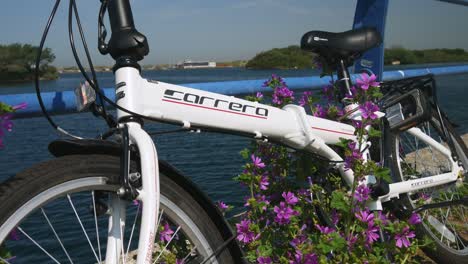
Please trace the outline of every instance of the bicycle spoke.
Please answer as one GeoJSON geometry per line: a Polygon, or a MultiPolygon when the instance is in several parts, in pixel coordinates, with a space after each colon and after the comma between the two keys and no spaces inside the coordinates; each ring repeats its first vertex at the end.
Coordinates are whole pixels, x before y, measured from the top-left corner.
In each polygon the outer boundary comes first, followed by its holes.
{"type": "Polygon", "coordinates": [[[93,253],[98,263],[102,262],[99,260],[95,250],[84,227],[80,218],[72,201],[70,194],[67,194],[67,197],[70,204],[80,225],[83,232],[93,253]]]}
{"type": "Polygon", "coordinates": [[[128,254],[130,249],[133,236],[136,225],[136,224],[140,210],[140,203],[138,203],[137,210],[137,212],[136,212],[132,227],[131,232],[129,237],[129,241],[127,247],[126,253],[126,257],[128,257],[128,254]]]}
{"type": "Polygon", "coordinates": [[[24,231],[21,227],[17,227],[20,232],[25,236],[32,242],[48,256],[56,263],[60,264],[60,262],[56,259],[46,250],[37,242],[24,231]]]}
{"type": "Polygon", "coordinates": [[[73,264],[73,262],[67,251],[64,246],[55,229],[52,225],[43,208],[41,208],[41,211],[44,217],[48,223],[48,224],[52,230],[55,236],[60,244],[60,245],[70,262],[71,263],[73,264]]]}
{"type": "Polygon", "coordinates": [[[103,259],[102,258],[101,251],[100,240],[98,224],[96,208],[95,196],[95,192],[93,191],[92,192],[93,209],[94,213],[95,226],[97,238],[96,237],[97,241],[98,248],[99,260],[103,259]]]}

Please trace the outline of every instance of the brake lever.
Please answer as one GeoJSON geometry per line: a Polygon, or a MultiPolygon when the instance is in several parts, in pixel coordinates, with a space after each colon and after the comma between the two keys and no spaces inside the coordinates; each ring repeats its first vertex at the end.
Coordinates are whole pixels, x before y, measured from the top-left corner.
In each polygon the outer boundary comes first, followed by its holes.
{"type": "Polygon", "coordinates": [[[109,54],[108,53],[108,45],[105,41],[107,35],[107,31],[103,19],[104,21],[104,16],[107,10],[108,2],[108,0],[101,0],[101,5],[99,13],[98,24],[98,46],[99,52],[103,55],[109,54]]]}

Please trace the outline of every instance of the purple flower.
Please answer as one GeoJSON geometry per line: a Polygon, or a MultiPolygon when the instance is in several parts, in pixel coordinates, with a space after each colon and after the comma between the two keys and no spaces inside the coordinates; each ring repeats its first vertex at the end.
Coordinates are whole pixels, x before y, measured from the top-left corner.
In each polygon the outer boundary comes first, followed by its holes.
{"type": "Polygon", "coordinates": [[[184,264],[184,259],[178,260],[180,259],[176,259],[176,264],[184,264]]]}
{"type": "Polygon", "coordinates": [[[364,90],[368,90],[370,86],[371,87],[377,87],[381,84],[375,80],[378,78],[373,74],[370,76],[366,73],[364,73],[359,76],[361,77],[357,79],[356,82],[359,87],[364,90]]]}
{"type": "Polygon", "coordinates": [[[350,235],[350,236],[346,238],[348,247],[350,249],[352,249],[354,245],[357,241],[358,240],[358,236],[356,235],[350,235]]]}
{"type": "Polygon", "coordinates": [[[279,207],[277,206],[274,207],[274,212],[276,213],[275,222],[276,222],[282,225],[287,224],[290,222],[290,218],[295,215],[298,215],[298,212],[289,207],[286,203],[282,202],[280,202],[280,206],[279,207]]]}
{"type": "Polygon", "coordinates": [[[171,240],[172,234],[175,232],[173,231],[172,231],[168,223],[166,222],[163,227],[163,229],[160,233],[160,240],[164,242],[164,241],[169,242],[171,240]]]}
{"type": "Polygon", "coordinates": [[[368,226],[367,230],[364,231],[364,233],[366,241],[367,244],[371,244],[376,241],[380,237],[378,233],[379,232],[379,228],[378,227],[373,225],[373,223],[369,223],[368,226]]]}
{"type": "Polygon", "coordinates": [[[12,130],[13,124],[11,120],[13,116],[12,114],[2,114],[4,115],[0,115],[0,130],[1,132],[2,128],[6,130],[11,132],[12,130]]]}
{"type": "Polygon", "coordinates": [[[331,233],[335,231],[335,230],[336,229],[325,226],[322,226],[317,224],[314,226],[322,233],[326,235],[331,233]]]}
{"type": "Polygon", "coordinates": [[[264,175],[263,174],[260,178],[259,184],[259,188],[262,190],[267,190],[268,188],[269,183],[269,179],[268,176],[264,175]]]}
{"type": "Polygon", "coordinates": [[[399,248],[404,247],[408,247],[412,244],[411,243],[409,240],[410,238],[414,238],[415,237],[415,233],[414,232],[409,230],[409,227],[404,227],[401,233],[395,235],[396,245],[399,248]]]}
{"type": "Polygon", "coordinates": [[[316,254],[312,253],[303,254],[300,250],[296,250],[295,254],[293,259],[288,261],[291,264],[314,264],[318,263],[318,259],[316,254]]]}
{"type": "Polygon", "coordinates": [[[275,104],[280,105],[284,103],[284,102],[288,102],[290,100],[294,100],[294,92],[290,90],[286,86],[283,86],[276,88],[272,96],[272,102],[275,104]]]}
{"type": "Polygon", "coordinates": [[[254,167],[255,167],[260,169],[265,167],[265,165],[262,161],[261,158],[257,157],[253,154],[252,153],[251,158],[253,162],[254,167]]]}
{"type": "Polygon", "coordinates": [[[315,110],[313,114],[313,116],[318,117],[319,117],[323,118],[327,116],[327,111],[320,105],[316,105],[315,110]]]}
{"type": "Polygon", "coordinates": [[[254,240],[255,239],[255,235],[254,232],[250,231],[249,228],[251,222],[249,221],[251,220],[242,220],[240,224],[236,224],[237,232],[237,240],[238,240],[244,243],[248,243],[254,240]]]}
{"type": "Polygon", "coordinates": [[[345,97],[348,99],[352,99],[356,96],[357,92],[357,90],[355,86],[352,86],[350,89],[351,94],[347,93],[346,93],[345,97]]]}
{"type": "Polygon", "coordinates": [[[27,103],[26,102],[22,102],[24,103],[21,103],[17,105],[12,106],[12,107],[16,112],[16,110],[25,109],[27,107],[27,103]]]}
{"type": "Polygon", "coordinates": [[[330,81],[329,85],[322,87],[322,90],[323,98],[329,101],[332,101],[334,98],[334,86],[333,81],[330,81]]]}
{"type": "Polygon", "coordinates": [[[9,239],[15,241],[19,241],[20,239],[20,238],[17,228],[16,228],[12,230],[9,235],[9,239]]]}
{"type": "Polygon", "coordinates": [[[223,211],[223,210],[227,210],[229,208],[223,201],[219,201],[217,205],[218,205],[219,209],[223,211]]]}
{"type": "Polygon", "coordinates": [[[365,184],[360,184],[356,189],[354,196],[357,201],[361,202],[361,203],[366,201],[369,199],[369,195],[371,191],[365,184]]]}
{"type": "Polygon", "coordinates": [[[259,92],[256,93],[256,98],[258,99],[262,99],[264,97],[263,93],[259,92]]]}
{"type": "Polygon", "coordinates": [[[412,225],[420,224],[422,221],[421,216],[420,218],[419,214],[413,213],[409,219],[408,223],[409,222],[412,225]]]}
{"type": "Polygon", "coordinates": [[[269,257],[258,257],[257,260],[259,264],[271,264],[272,262],[271,258],[269,257]]]}
{"type": "Polygon", "coordinates": [[[289,205],[293,205],[297,204],[298,200],[298,198],[293,194],[295,193],[289,192],[284,192],[283,191],[282,196],[289,205]]]}
{"type": "Polygon", "coordinates": [[[307,238],[305,235],[299,234],[301,235],[297,235],[289,244],[295,248],[299,245],[305,242],[307,238]]]}
{"type": "Polygon", "coordinates": [[[305,91],[299,101],[299,105],[302,106],[304,106],[308,104],[311,96],[312,94],[312,92],[310,91],[306,91],[306,93],[305,91]]]}
{"type": "Polygon", "coordinates": [[[369,101],[368,101],[363,104],[365,105],[360,105],[359,108],[362,114],[362,117],[368,119],[374,120],[375,119],[379,117],[374,113],[377,111],[379,111],[379,107],[373,103],[369,101]]]}
{"type": "Polygon", "coordinates": [[[368,223],[372,223],[374,219],[374,214],[371,212],[367,210],[363,210],[365,211],[360,211],[359,213],[355,213],[356,218],[360,220],[361,222],[368,223]]]}

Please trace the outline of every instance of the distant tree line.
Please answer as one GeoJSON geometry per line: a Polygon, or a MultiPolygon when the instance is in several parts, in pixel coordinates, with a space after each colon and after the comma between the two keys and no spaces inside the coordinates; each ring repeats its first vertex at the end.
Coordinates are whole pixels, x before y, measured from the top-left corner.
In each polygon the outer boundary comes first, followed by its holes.
{"type": "MultiPolygon", "coordinates": [[[[27,44],[23,44],[15,43],[17,44],[4,45],[0,45],[0,81],[25,81],[32,80],[34,76],[35,63],[38,47],[27,44]]],[[[53,62],[55,58],[55,56],[50,48],[45,48],[42,52],[39,70],[41,79],[54,79],[58,78],[58,73],[56,68],[49,64],[53,62]]]]}
{"type": "Polygon", "coordinates": [[[402,47],[393,47],[385,50],[384,64],[398,63],[403,64],[414,64],[435,63],[458,62],[468,62],[468,52],[462,49],[437,49],[415,50],[409,50],[402,47]]]}
{"type": "Polygon", "coordinates": [[[257,69],[296,69],[313,68],[312,59],[314,55],[312,53],[301,50],[299,46],[290,46],[285,48],[275,48],[271,50],[259,53],[252,59],[247,62],[246,68],[257,69]]]}
{"type": "MultiPolygon", "coordinates": [[[[305,69],[314,67],[312,60],[314,54],[309,52],[302,51],[299,46],[291,46],[284,48],[277,48],[267,51],[259,53],[246,64],[246,67],[252,69],[305,69]]],[[[391,64],[414,64],[435,63],[458,62],[468,62],[468,52],[462,49],[438,49],[416,50],[409,50],[402,47],[393,47],[385,50],[384,62],[386,65],[391,64]]]]}

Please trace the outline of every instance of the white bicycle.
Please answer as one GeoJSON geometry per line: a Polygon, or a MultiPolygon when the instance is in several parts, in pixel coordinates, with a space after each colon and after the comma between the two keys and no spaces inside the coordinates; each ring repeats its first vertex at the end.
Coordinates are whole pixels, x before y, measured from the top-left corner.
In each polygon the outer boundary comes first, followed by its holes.
{"type": "MultiPolygon", "coordinates": [[[[167,163],[159,160],[153,140],[143,128],[143,119],[179,125],[182,129],[229,133],[282,144],[294,149],[310,152],[334,163],[345,181],[352,185],[354,178],[352,170],[345,170],[342,157],[330,146],[339,143],[341,139],[356,140],[355,129],[345,121],[360,120],[361,115],[357,105],[347,105],[347,120],[337,122],[308,115],[301,106],[288,105],[281,109],[236,98],[141,78],[139,62],[149,51],[146,38],[135,29],[129,0],[103,0],[100,15],[100,51],[104,54],[109,53],[117,61],[114,67],[115,75],[117,121],[109,132],[100,139],[82,139],[58,140],[51,143],[48,149],[58,158],[33,166],[0,185],[0,250],[10,249],[16,257],[13,263],[132,263],[175,263],[176,259],[183,259],[185,263],[243,263],[242,251],[235,241],[235,235],[217,208],[195,185],[167,163]],[[108,11],[113,33],[108,44],[104,44],[105,32],[101,26],[105,11],[108,11]],[[9,238],[16,233],[24,238],[18,241],[9,238]],[[112,134],[117,135],[117,141],[105,140],[112,134]]],[[[379,160],[392,168],[394,183],[376,182],[372,174],[365,178],[373,191],[373,199],[368,206],[373,210],[381,210],[384,206],[398,204],[398,210],[405,212],[421,211],[424,223],[419,231],[428,234],[437,244],[438,259],[458,263],[466,261],[468,254],[466,206],[466,169],[468,165],[468,152],[463,142],[437,105],[433,80],[430,76],[389,83],[384,103],[385,113],[376,113],[383,117],[383,139],[380,145],[363,144],[364,159],[370,159],[373,149],[381,153],[379,160]],[[421,195],[429,197],[423,205],[416,203],[421,195]]],[[[336,68],[345,95],[352,85],[347,68],[361,53],[382,43],[379,33],[369,27],[337,34],[315,31],[305,34],[301,44],[303,49],[318,53],[336,68]],[[325,42],[316,40],[330,39],[325,42]]],[[[82,34],[75,2],[71,0],[69,8],[69,28],[74,14],[82,34]]],[[[57,0],[41,43],[41,48],[60,1],[57,0]]],[[[96,80],[85,76],[94,88],[98,88],[96,80]]],[[[94,111],[105,116],[105,110],[98,107],[94,111]]],[[[11,263],[7,258],[0,258],[0,263],[11,263]]],[[[74,52],[73,37],[72,32],[70,38],[74,52]]]]}

